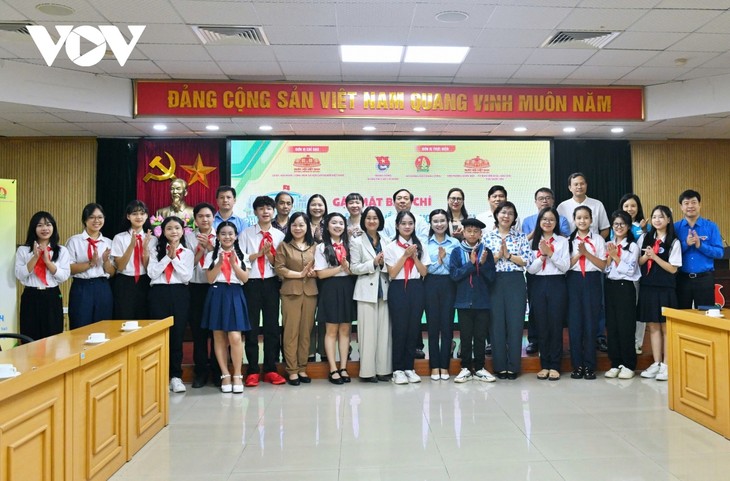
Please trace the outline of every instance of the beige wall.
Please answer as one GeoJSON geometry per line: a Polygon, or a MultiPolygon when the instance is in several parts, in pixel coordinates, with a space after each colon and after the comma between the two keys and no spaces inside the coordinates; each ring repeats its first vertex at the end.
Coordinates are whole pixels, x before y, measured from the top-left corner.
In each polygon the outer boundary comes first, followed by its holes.
{"type": "MultiPolygon", "coordinates": [[[[0,139],[0,178],[17,179],[18,206],[16,244],[24,244],[29,220],[34,213],[41,210],[49,211],[57,221],[61,242],[65,244],[68,237],[81,231],[81,211],[84,205],[95,200],[96,168],[96,155],[97,147],[96,138],[16,138],[14,139],[0,139]]],[[[67,306],[70,281],[62,285],[64,305],[67,306]]]]}
{"type": "Polygon", "coordinates": [[[659,203],[671,207],[676,221],[682,217],[678,202],[678,194],[687,189],[697,190],[702,195],[702,208],[701,215],[710,219],[718,224],[723,237],[730,237],[730,217],[728,183],[730,179],[730,141],[714,140],[673,140],[669,141],[631,141],[633,184],[635,193],[641,198],[646,217],[649,217],[651,208],[659,203]]]}

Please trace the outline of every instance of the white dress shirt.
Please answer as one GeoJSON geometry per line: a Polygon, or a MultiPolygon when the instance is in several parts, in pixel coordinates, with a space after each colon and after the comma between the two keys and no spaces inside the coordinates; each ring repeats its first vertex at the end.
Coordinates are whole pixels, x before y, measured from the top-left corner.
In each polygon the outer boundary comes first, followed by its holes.
{"type": "MultiPolygon", "coordinates": [[[[117,234],[112,241],[112,246],[111,257],[115,259],[123,257],[123,256],[131,241],[131,230],[117,234]]],[[[120,266],[115,263],[118,273],[121,274],[133,277],[135,275],[134,268],[134,253],[132,253],[126,266],[120,266]]],[[[147,269],[143,263],[140,263],[140,275],[143,275],[147,273],[147,269]]],[[[145,232],[141,231],[135,234],[141,234],[143,243],[147,236],[145,232]]],[[[152,236],[153,238],[147,248],[152,249],[153,245],[152,241],[156,239],[152,236]]]]}
{"type": "Polygon", "coordinates": [[[541,251],[535,251],[535,259],[528,265],[527,270],[528,273],[540,276],[557,275],[565,274],[570,267],[570,258],[568,250],[568,240],[562,236],[551,235],[553,251],[552,257],[541,257],[541,251]]]}
{"type": "MultiPolygon", "coordinates": [[[[204,255],[201,258],[203,264],[202,267],[200,261],[195,263],[192,277],[190,281],[191,283],[200,284],[209,284],[205,272],[208,268],[210,264],[207,261],[207,255],[213,251],[206,251],[204,255]]],[[[185,239],[187,247],[193,252],[194,256],[196,255],[198,247],[198,240],[196,236],[199,232],[198,229],[185,234],[185,239]]],[[[212,232],[208,235],[209,241],[214,247],[216,238],[215,231],[210,231],[212,232]]]]}
{"type": "MultiPolygon", "coordinates": [[[[383,247],[384,259],[386,266],[391,266],[395,265],[405,252],[405,248],[399,246],[397,241],[394,241],[383,247]]],[[[425,266],[430,265],[431,261],[426,246],[422,244],[422,253],[420,257],[421,263],[425,266]]],[[[415,279],[422,278],[416,267],[415,262],[409,274],[409,279],[415,279]]],[[[396,280],[401,280],[405,279],[405,265],[393,279],[396,280]]],[[[410,245],[412,242],[404,240],[400,235],[398,239],[401,243],[410,245]]]]}
{"type": "MultiPolygon", "coordinates": [[[[84,230],[81,234],[74,235],[67,240],[66,247],[69,252],[71,264],[78,263],[84,263],[90,261],[88,254],[88,250],[89,242],[86,240],[90,238],[88,233],[84,230]]],[[[88,270],[74,274],[72,277],[82,279],[91,279],[104,277],[109,279],[109,274],[103,270],[103,254],[112,248],[112,240],[100,235],[97,241],[96,247],[100,261],[98,265],[90,267],[88,270]]]]}
{"type": "Polygon", "coordinates": [[[149,251],[148,274],[151,280],[149,285],[187,284],[190,280],[192,276],[194,257],[193,253],[190,249],[180,246],[178,249],[178,253],[175,258],[171,259],[168,255],[163,255],[162,259],[158,260],[156,248],[149,251]],[[169,283],[166,278],[165,271],[168,265],[173,265],[173,271],[169,283]]]}
{"type": "MultiPolygon", "coordinates": [[[[67,280],[70,276],[70,257],[67,249],[63,246],[59,246],[59,254],[57,260],[53,261],[57,269],[54,275],[46,268],[46,280],[48,285],[44,284],[39,277],[35,274],[35,270],[29,271],[27,265],[30,260],[33,256],[33,249],[26,246],[19,246],[16,252],[15,271],[16,278],[25,286],[41,289],[57,287],[61,283],[67,280]]],[[[37,262],[43,262],[40,258],[37,262]]]]}
{"type": "MultiPolygon", "coordinates": [[[[239,238],[239,244],[242,250],[250,260],[250,255],[255,254],[259,252],[262,238],[262,231],[260,225],[257,223],[244,229],[243,233],[239,238]]],[[[258,265],[258,258],[251,261],[251,265],[249,279],[267,279],[275,276],[274,266],[269,262],[268,258],[264,257],[264,272],[260,273],[258,265]]],[[[285,237],[283,233],[277,229],[271,227],[268,231],[272,237],[272,247],[275,250],[285,237]]]]}

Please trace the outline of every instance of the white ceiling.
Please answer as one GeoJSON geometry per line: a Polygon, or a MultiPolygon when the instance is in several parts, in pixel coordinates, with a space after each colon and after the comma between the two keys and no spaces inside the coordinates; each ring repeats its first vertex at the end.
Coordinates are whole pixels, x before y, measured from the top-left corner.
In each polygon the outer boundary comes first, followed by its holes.
{"type": "MultiPolygon", "coordinates": [[[[47,16],[35,8],[46,0],[0,1],[0,21],[31,22],[53,30],[52,25],[114,24],[121,28],[134,23],[148,26],[124,68],[113,58],[83,69],[68,61],[63,50],[52,67],[47,67],[30,37],[0,32],[0,81],[13,64],[31,64],[41,69],[51,89],[70,70],[126,79],[200,79],[252,81],[422,83],[446,84],[655,86],[730,78],[730,0],[466,0],[447,2],[428,0],[351,1],[301,0],[52,0],[76,10],[70,17],[47,16]],[[472,48],[463,65],[342,64],[337,53],[339,44],[455,45],[472,48]],[[192,31],[194,25],[261,25],[271,46],[203,45],[192,31]],[[602,50],[569,48],[539,48],[557,30],[614,30],[622,33],[602,50]],[[436,20],[435,14],[451,9],[469,14],[467,21],[449,24],[436,20]]],[[[413,126],[424,126],[428,136],[532,136],[649,139],[682,138],[730,138],[730,112],[706,109],[691,116],[651,117],[651,121],[629,123],[577,122],[574,135],[561,132],[567,122],[366,120],[350,119],[266,119],[232,118],[199,119],[155,119],[93,113],[86,106],[53,108],[25,95],[0,103],[0,136],[96,136],[105,137],[262,135],[257,126],[266,123],[273,126],[272,135],[413,135],[413,126]],[[162,120],[170,126],[164,134],[154,132],[151,125],[162,120]],[[205,131],[208,122],[221,125],[217,134],[205,131]],[[374,134],[361,131],[365,123],[378,127],[374,134]],[[624,134],[610,134],[611,126],[624,126],[624,134]],[[517,134],[512,129],[523,124],[529,131],[517,134]]]]}

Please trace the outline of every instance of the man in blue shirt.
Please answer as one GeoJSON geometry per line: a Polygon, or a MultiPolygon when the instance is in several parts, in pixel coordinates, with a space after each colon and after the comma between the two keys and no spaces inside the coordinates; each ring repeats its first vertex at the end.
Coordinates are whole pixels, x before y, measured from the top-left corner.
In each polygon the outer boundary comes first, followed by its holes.
{"type": "Polygon", "coordinates": [[[227,185],[222,185],[217,189],[216,196],[216,201],[219,209],[214,216],[214,229],[216,229],[221,222],[228,221],[236,225],[237,233],[240,236],[245,228],[248,226],[248,222],[244,219],[233,214],[233,210],[236,200],[236,189],[227,185]]]}
{"type": "Polygon", "coordinates": [[[701,205],[701,197],[699,192],[692,190],[686,190],[678,197],[684,219],[675,223],[674,228],[682,248],[682,263],[677,276],[677,294],[679,309],[686,309],[701,306],[714,305],[714,259],[722,258],[724,249],[721,234],[716,224],[707,219],[700,217],[701,205]]]}
{"type": "MultiPolygon", "coordinates": [[[[522,223],[522,232],[531,240],[533,236],[538,215],[541,210],[546,207],[553,207],[555,200],[554,193],[550,188],[542,187],[536,191],[534,195],[535,203],[538,213],[525,218],[522,223]]],[[[528,343],[526,350],[526,354],[536,354],[540,350],[537,342],[538,336],[536,328],[536,324],[533,319],[532,312],[530,309],[528,325],[528,343]]],[[[559,219],[560,225],[560,235],[567,237],[571,234],[568,220],[562,214],[559,219]]],[[[531,274],[527,274],[527,281],[529,285],[531,274]]]]}

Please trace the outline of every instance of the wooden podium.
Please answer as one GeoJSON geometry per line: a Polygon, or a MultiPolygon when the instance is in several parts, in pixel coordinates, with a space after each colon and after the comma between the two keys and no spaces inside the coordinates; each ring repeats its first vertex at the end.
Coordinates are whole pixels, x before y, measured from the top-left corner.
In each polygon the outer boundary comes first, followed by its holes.
{"type": "Polygon", "coordinates": [[[0,481],[92,480],[107,479],[169,422],[168,368],[169,360],[169,327],[173,324],[172,316],[162,320],[140,321],[140,329],[127,332],[121,330],[122,321],[104,321],[1,352],[0,363],[13,363],[21,374],[17,377],[0,381],[0,481]],[[104,332],[109,340],[100,344],[92,345],[84,343],[91,332],[104,332]]]}
{"type": "MultiPolygon", "coordinates": [[[[717,318],[707,316],[702,312],[694,310],[681,310],[665,308],[663,312],[667,321],[667,361],[669,369],[668,390],[669,408],[730,439],[730,321],[727,317],[717,318]]],[[[726,316],[730,316],[730,310],[725,309],[721,312],[726,316]]]]}

